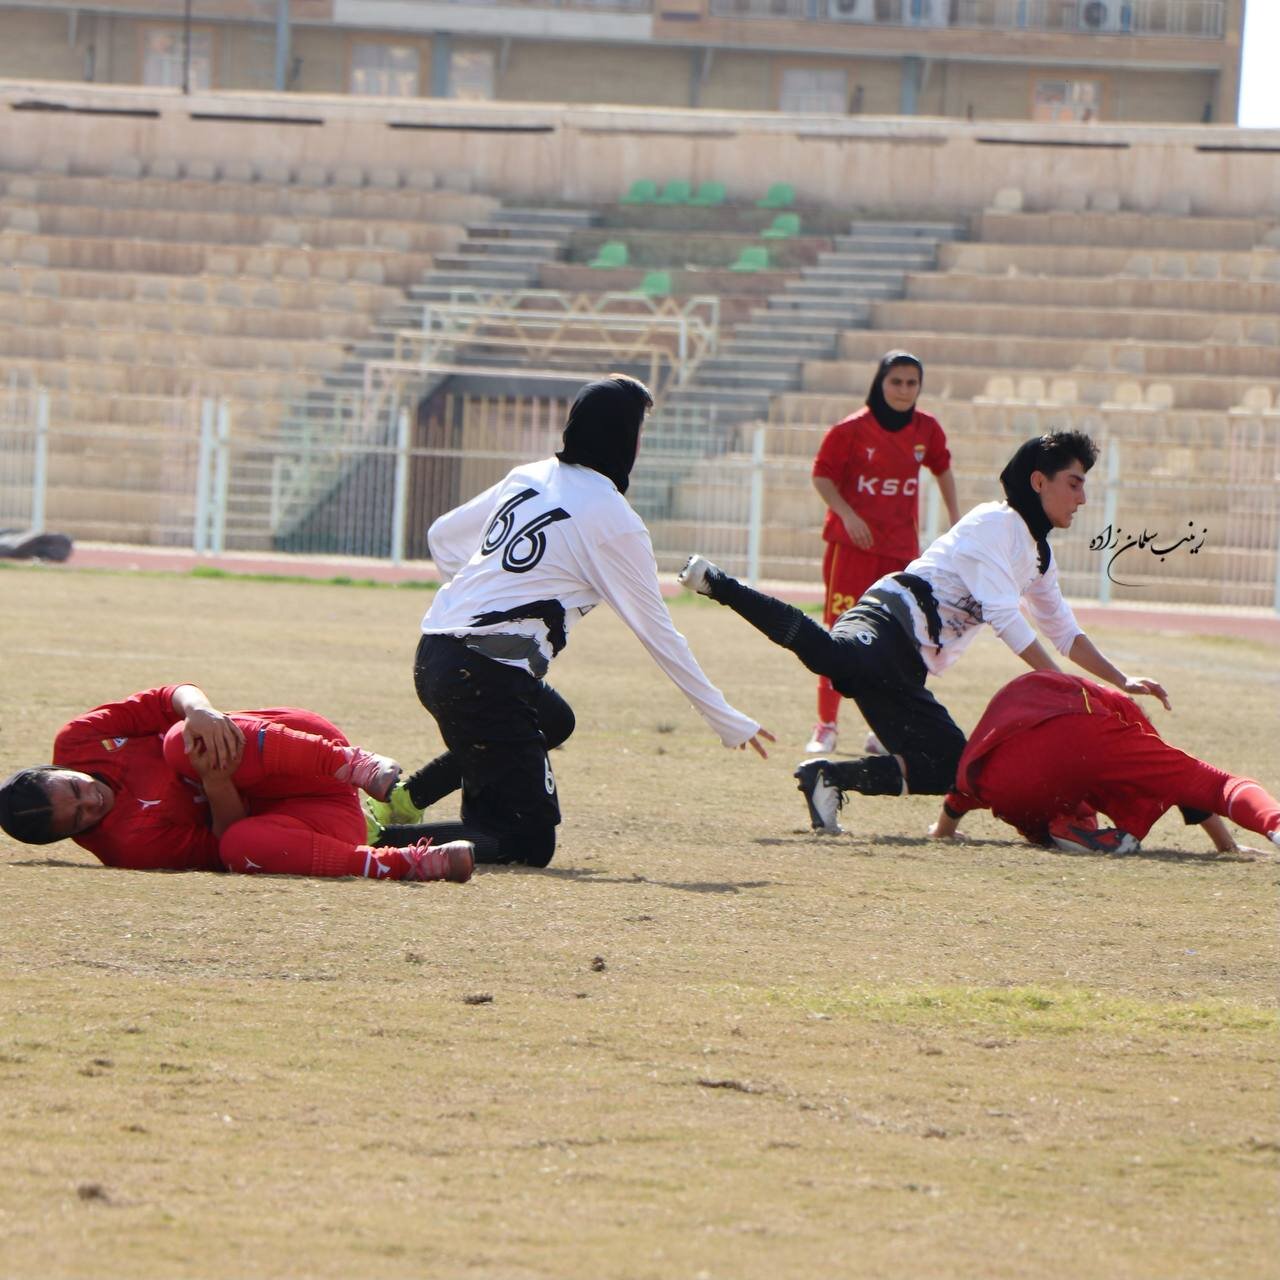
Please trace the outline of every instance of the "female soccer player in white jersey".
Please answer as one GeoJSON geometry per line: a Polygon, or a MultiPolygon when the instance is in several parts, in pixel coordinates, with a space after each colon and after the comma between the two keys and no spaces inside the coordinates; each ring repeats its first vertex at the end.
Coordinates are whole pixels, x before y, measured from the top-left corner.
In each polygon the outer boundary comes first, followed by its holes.
{"type": "MultiPolygon", "coordinates": [[[[449,752],[407,781],[408,797],[422,808],[462,782],[462,824],[429,823],[420,830],[437,838],[473,840],[477,860],[546,866],[554,854],[560,810],[548,749],[572,732],[573,712],[544,681],[551,660],[564,648],[574,623],[603,600],[629,625],[660,667],[686,695],[727,748],[750,746],[762,756],[772,734],[732,707],[701,671],[662,600],[649,533],[625,497],[651,395],[640,381],[614,373],[581,389],[569,413],[559,454],[513,469],[501,482],[432,523],[428,537],[433,560],[447,579],[424,618],[414,669],[418,698],[436,720],[449,752]]],[[[396,827],[386,838],[402,844],[405,830],[396,827]]]]}
{"type": "Polygon", "coordinates": [[[794,607],[745,586],[698,556],[692,556],[679,578],[687,586],[733,609],[776,643],[793,651],[810,671],[829,677],[838,692],[854,700],[888,754],[845,761],[809,760],[795,770],[815,829],[839,833],[838,810],[848,789],[867,794],[946,794],[952,787],[966,738],[947,711],[925,686],[926,677],[943,673],[971,643],[979,626],[989,623],[1002,641],[1033,670],[1057,670],[1055,662],[1019,609],[1023,603],[1055,648],[1087,672],[1131,694],[1151,694],[1169,706],[1163,687],[1154,680],[1126,675],[1085,636],[1062,595],[1047,536],[1055,528],[1068,528],[1085,498],[1085,476],[1097,457],[1092,439],[1079,432],[1061,431],[1030,439],[1019,448],[999,476],[1007,501],[982,504],[970,511],[901,572],[883,576],[827,631],[794,607]]]}

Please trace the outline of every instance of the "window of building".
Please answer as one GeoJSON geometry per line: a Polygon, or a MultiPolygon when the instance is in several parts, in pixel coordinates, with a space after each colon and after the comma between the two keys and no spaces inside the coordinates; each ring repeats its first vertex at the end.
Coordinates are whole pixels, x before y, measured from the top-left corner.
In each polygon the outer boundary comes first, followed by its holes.
{"type": "Polygon", "coordinates": [[[405,97],[414,97],[419,95],[419,53],[415,47],[381,42],[357,42],[353,45],[350,85],[350,92],[356,95],[405,97]]]}
{"type": "Polygon", "coordinates": [[[193,90],[210,89],[212,80],[212,34],[206,30],[195,30],[185,33],[182,27],[146,28],[143,37],[143,81],[144,85],[181,88],[186,84],[193,90]]]}
{"type": "Polygon", "coordinates": [[[826,113],[845,114],[848,109],[847,73],[842,70],[802,68],[792,68],[782,70],[779,93],[779,111],[798,113],[826,113]]]}
{"type": "Polygon", "coordinates": [[[451,98],[466,100],[493,100],[495,93],[495,60],[492,51],[466,50],[455,50],[451,53],[449,76],[449,90],[451,98]]]}
{"type": "Polygon", "coordinates": [[[1101,108],[1101,83],[1093,81],[1036,80],[1033,93],[1032,116],[1036,121],[1067,123],[1083,123],[1099,120],[1101,108]]]}

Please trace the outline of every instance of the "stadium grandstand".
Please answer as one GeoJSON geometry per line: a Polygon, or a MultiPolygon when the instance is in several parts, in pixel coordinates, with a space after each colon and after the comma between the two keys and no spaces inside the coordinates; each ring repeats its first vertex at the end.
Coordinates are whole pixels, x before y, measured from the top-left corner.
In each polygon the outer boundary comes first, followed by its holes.
{"type": "Polygon", "coordinates": [[[208,2],[187,28],[156,3],[0,5],[0,132],[0,525],[58,528],[81,540],[225,551],[322,552],[416,559],[432,517],[553,444],[576,386],[608,367],[644,377],[659,397],[632,493],[667,571],[695,547],[750,578],[816,583],[820,505],[808,477],[823,429],[861,404],[876,359],[892,346],[912,349],[925,363],[924,402],[952,439],[962,507],[995,496],[995,472],[1016,441],[1056,425],[1086,429],[1103,445],[1088,516],[1059,546],[1067,592],[1085,598],[1280,609],[1280,137],[1232,128],[1243,5],[1237,0],[1064,3],[685,0],[431,5],[434,36],[391,26],[386,4],[208,2]],[[1150,535],[1119,574],[1106,572],[1120,524],[1150,535]]]}

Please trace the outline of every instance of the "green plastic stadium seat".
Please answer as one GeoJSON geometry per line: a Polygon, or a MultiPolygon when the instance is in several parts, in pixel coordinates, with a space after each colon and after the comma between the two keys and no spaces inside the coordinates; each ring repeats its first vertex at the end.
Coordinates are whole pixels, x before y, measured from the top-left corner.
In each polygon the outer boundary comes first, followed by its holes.
{"type": "Polygon", "coordinates": [[[696,193],[688,202],[691,206],[702,207],[713,207],[723,204],[726,199],[726,190],[723,183],[715,181],[707,181],[700,184],[696,193]]]}
{"type": "Polygon", "coordinates": [[[635,205],[653,203],[658,198],[658,186],[655,180],[648,179],[639,179],[633,182],[629,190],[622,198],[620,204],[635,205]]]}
{"type": "Polygon", "coordinates": [[[801,224],[800,216],[794,212],[778,213],[770,226],[761,233],[764,239],[778,239],[789,238],[799,233],[801,224]]]}
{"type": "Polygon", "coordinates": [[[767,247],[757,246],[747,246],[742,249],[738,259],[731,265],[730,270],[741,272],[753,272],[767,269],[769,265],[769,252],[767,247]]]}
{"type": "Polygon", "coordinates": [[[661,205],[684,205],[690,201],[692,194],[691,184],[683,180],[673,180],[668,182],[662,192],[653,203],[661,205]]]}
{"type": "Polygon", "coordinates": [[[594,259],[590,261],[588,265],[593,268],[619,268],[627,266],[629,259],[629,253],[627,245],[620,241],[606,241],[600,247],[594,259]]]}
{"type": "Polygon", "coordinates": [[[795,200],[794,188],[789,184],[780,182],[771,185],[763,198],[757,202],[757,207],[767,209],[779,209],[788,207],[794,204],[795,200]]]}
{"type": "Polygon", "coordinates": [[[671,292],[672,285],[670,272],[664,270],[655,270],[647,273],[635,292],[651,298],[668,296],[671,292]]]}

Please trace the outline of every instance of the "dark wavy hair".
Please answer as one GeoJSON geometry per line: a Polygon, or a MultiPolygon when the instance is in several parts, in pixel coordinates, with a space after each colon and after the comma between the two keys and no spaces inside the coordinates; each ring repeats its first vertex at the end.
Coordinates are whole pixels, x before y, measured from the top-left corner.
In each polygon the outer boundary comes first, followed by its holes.
{"type": "Polygon", "coordinates": [[[53,843],[63,838],[52,831],[53,810],[43,781],[49,773],[55,772],[54,766],[34,766],[17,771],[0,784],[0,828],[13,839],[25,844],[40,845],[53,843]]]}

